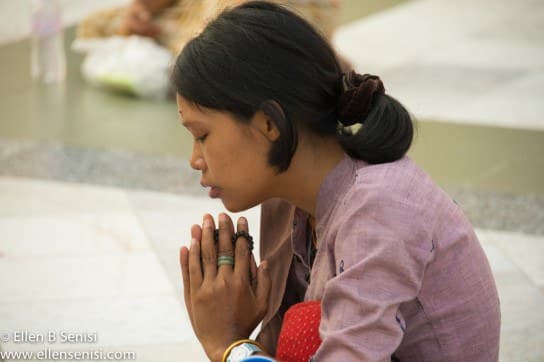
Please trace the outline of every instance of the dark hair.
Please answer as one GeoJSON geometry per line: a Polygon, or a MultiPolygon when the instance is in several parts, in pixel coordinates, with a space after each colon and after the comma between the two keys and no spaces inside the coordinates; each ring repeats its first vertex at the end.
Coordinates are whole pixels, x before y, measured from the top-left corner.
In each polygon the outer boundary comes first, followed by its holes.
{"type": "MultiPolygon", "coordinates": [[[[364,126],[354,134],[338,129],[338,121],[343,119],[343,106],[338,107],[341,95],[346,93],[342,81],[342,72],[334,51],[325,39],[306,21],[284,7],[263,1],[251,1],[232,9],[224,11],[204,29],[202,33],[188,43],[178,57],[172,73],[172,81],[178,94],[199,106],[228,112],[242,122],[249,122],[256,112],[261,110],[275,122],[280,132],[280,138],[272,145],[269,155],[269,163],[282,172],[288,168],[298,143],[298,131],[304,129],[323,136],[336,135],[345,152],[354,157],[373,163],[391,162],[402,157],[410,147],[413,131],[412,122],[408,113],[401,104],[389,96],[378,92],[362,95],[370,99],[370,108],[359,121],[364,126]]],[[[360,98],[362,92],[355,92],[360,98]]]]}

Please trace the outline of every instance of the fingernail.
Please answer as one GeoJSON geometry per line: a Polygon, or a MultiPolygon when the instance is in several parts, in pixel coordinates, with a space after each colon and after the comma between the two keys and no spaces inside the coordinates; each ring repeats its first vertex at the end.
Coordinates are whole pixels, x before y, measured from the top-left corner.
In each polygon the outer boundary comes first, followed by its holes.
{"type": "Polygon", "coordinates": [[[203,224],[204,227],[211,227],[212,225],[211,220],[209,218],[205,218],[203,224]]]}
{"type": "Polygon", "coordinates": [[[226,214],[222,213],[219,216],[219,218],[220,222],[224,222],[223,223],[227,222],[227,218],[226,214]]]}
{"type": "Polygon", "coordinates": [[[199,241],[195,238],[192,238],[191,243],[191,247],[196,246],[198,242],[199,241]]]}
{"type": "Polygon", "coordinates": [[[240,217],[239,219],[239,223],[243,225],[247,225],[247,219],[244,217],[240,217]]]}

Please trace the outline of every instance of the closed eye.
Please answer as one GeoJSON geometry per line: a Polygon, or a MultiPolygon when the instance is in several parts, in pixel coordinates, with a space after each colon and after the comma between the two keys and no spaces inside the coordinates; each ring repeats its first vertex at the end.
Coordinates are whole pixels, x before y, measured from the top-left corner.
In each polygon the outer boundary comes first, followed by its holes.
{"type": "Polygon", "coordinates": [[[195,138],[195,140],[201,143],[203,143],[207,137],[209,135],[207,134],[204,135],[200,137],[195,138]]]}

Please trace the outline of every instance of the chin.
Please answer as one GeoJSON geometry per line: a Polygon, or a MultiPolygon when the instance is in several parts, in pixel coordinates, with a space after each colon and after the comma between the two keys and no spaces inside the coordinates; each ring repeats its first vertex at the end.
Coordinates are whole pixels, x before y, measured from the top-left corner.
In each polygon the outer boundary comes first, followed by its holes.
{"type": "Polygon", "coordinates": [[[261,203],[259,202],[252,202],[254,203],[244,202],[238,201],[225,199],[221,199],[222,202],[224,206],[229,212],[236,213],[240,212],[245,211],[261,203]]]}

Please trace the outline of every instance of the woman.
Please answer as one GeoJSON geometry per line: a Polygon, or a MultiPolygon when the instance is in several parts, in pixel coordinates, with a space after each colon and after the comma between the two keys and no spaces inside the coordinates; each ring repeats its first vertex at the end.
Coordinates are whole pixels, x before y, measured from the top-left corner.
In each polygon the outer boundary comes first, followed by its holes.
{"type": "Polygon", "coordinates": [[[258,269],[252,259],[248,224],[242,217],[237,224],[237,233],[226,214],[219,217],[217,233],[213,217],[205,214],[202,226],[193,226],[191,246],[180,250],[186,304],[195,332],[211,361],[237,361],[253,353],[275,356],[281,360],[343,361],[435,361],[497,361],[500,323],[499,300],[489,264],[470,224],[455,203],[405,155],[412,141],[413,125],[406,108],[387,94],[379,77],[352,73],[343,74],[331,46],[306,21],[281,7],[265,2],[250,2],[223,13],[183,49],[174,68],[173,77],[181,120],[195,138],[190,165],[202,173],[202,185],[210,188],[210,197],[219,198],[228,210],[237,212],[263,203],[261,252],[264,260],[258,269]],[[246,339],[261,320],[264,324],[258,342],[246,339]]]}

